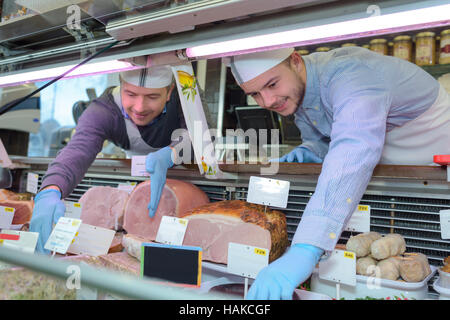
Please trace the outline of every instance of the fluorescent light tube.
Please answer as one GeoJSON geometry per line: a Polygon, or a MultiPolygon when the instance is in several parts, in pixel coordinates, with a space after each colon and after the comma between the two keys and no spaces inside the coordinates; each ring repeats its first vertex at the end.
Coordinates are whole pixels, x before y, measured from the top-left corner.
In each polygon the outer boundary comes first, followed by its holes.
{"type": "Polygon", "coordinates": [[[325,39],[340,40],[378,34],[383,34],[416,29],[433,26],[446,25],[450,25],[450,4],[443,5],[388,14],[316,26],[250,37],[191,47],[186,50],[187,56],[191,58],[196,57],[220,57],[261,50],[304,45],[321,42],[320,39],[325,39]]]}
{"type": "MultiPolygon", "coordinates": [[[[75,66],[76,65],[68,65],[70,66],[57,67],[33,71],[24,72],[16,74],[0,76],[0,87],[5,87],[40,81],[51,80],[63,74],[75,66]]],[[[75,78],[76,77],[91,75],[109,73],[141,68],[141,66],[135,66],[128,62],[116,60],[109,61],[99,62],[82,65],[65,76],[61,79],[75,78]]]]}

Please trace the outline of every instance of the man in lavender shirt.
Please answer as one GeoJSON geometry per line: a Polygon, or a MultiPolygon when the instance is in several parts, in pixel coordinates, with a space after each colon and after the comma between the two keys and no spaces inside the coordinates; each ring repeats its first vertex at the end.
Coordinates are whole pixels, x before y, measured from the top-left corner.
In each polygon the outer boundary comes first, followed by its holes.
{"type": "Polygon", "coordinates": [[[127,156],[138,155],[147,155],[146,162],[146,170],[150,173],[151,185],[151,199],[148,206],[150,219],[155,214],[166,179],[167,170],[174,165],[172,147],[180,141],[172,141],[172,133],[177,129],[186,127],[177,91],[174,87],[172,72],[170,66],[158,66],[154,67],[122,72],[120,76],[120,86],[107,89],[102,96],[92,102],[79,118],[75,133],[68,145],[59,152],[55,160],[50,164],[42,182],[40,192],[36,195],[32,219],[30,223],[30,231],[40,232],[36,251],[40,253],[49,253],[44,246],[51,232],[53,223],[57,223],[58,219],[64,215],[65,209],[62,199],[68,196],[79,183],[102,148],[104,141],[108,140],[127,151],[127,156]]]}
{"type": "Polygon", "coordinates": [[[246,94],[254,98],[260,106],[276,112],[283,116],[294,115],[302,136],[303,143],[277,161],[284,162],[310,162],[323,163],[315,191],[304,211],[289,249],[284,255],[260,271],[248,294],[248,299],[291,299],[293,291],[298,285],[308,279],[321,256],[332,252],[344,228],[362,197],[370,180],[373,170],[378,163],[389,164],[432,165],[434,155],[450,153],[450,96],[434,78],[419,67],[407,61],[382,55],[360,47],[339,48],[325,53],[315,53],[302,57],[291,48],[240,55],[230,58],[229,65],[236,80],[246,94]]]}

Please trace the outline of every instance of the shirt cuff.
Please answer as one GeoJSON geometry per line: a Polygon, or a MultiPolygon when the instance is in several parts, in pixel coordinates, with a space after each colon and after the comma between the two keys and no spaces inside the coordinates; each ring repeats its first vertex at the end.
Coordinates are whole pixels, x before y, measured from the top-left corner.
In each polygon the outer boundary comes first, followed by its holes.
{"type": "Polygon", "coordinates": [[[53,185],[57,186],[61,191],[61,195],[62,199],[63,199],[69,195],[65,192],[70,189],[64,177],[54,175],[45,179],[44,179],[42,183],[39,192],[43,189],[48,186],[53,185]]]}
{"type": "Polygon", "coordinates": [[[292,244],[303,243],[310,244],[320,248],[327,252],[331,252],[335,247],[338,240],[343,229],[343,224],[324,216],[309,215],[302,218],[293,237],[292,244]]]}

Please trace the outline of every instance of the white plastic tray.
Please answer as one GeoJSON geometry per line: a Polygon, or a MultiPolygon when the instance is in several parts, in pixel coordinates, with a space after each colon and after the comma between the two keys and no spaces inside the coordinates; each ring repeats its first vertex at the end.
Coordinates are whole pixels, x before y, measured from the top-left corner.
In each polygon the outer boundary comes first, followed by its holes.
{"type": "Polygon", "coordinates": [[[434,281],[433,286],[434,290],[435,290],[440,294],[439,297],[440,300],[450,300],[450,288],[445,288],[440,285],[440,277],[439,277],[434,281]]]}
{"type": "MultiPolygon", "coordinates": [[[[394,300],[398,297],[402,299],[413,299],[422,300],[427,298],[428,292],[427,282],[433,277],[437,269],[435,266],[430,266],[431,272],[422,282],[411,282],[397,281],[357,275],[356,278],[357,283],[354,287],[347,285],[340,284],[340,298],[351,299],[370,297],[379,299],[381,298],[394,300]]],[[[336,298],[336,283],[326,280],[320,279],[317,268],[312,275],[311,286],[312,291],[324,294],[336,298]]]]}

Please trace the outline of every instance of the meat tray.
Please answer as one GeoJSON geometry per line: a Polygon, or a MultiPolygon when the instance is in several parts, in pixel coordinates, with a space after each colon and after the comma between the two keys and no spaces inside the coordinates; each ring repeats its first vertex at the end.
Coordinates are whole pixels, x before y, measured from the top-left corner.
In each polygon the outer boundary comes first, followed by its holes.
{"type": "MultiPolygon", "coordinates": [[[[346,299],[362,299],[368,297],[372,298],[392,300],[397,299],[412,299],[423,300],[428,298],[428,282],[434,275],[438,267],[430,266],[431,272],[422,282],[410,282],[381,279],[359,275],[356,275],[356,287],[340,284],[340,297],[346,299]]],[[[328,295],[336,299],[336,283],[326,280],[320,279],[318,269],[316,269],[311,278],[311,289],[312,291],[328,295]]]]}

